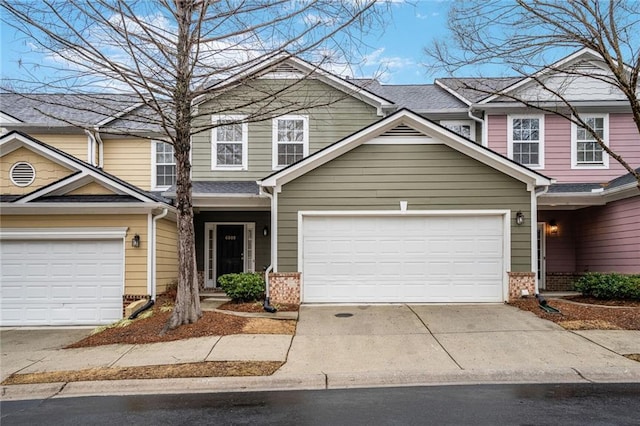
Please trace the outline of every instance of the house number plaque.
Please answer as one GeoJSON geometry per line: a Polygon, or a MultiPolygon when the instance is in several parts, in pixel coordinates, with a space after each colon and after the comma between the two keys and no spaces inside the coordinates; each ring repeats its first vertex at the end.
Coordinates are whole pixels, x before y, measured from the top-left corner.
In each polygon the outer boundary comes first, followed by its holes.
{"type": "Polygon", "coordinates": [[[231,241],[236,240],[236,236],[234,235],[225,235],[224,239],[228,241],[231,241]]]}

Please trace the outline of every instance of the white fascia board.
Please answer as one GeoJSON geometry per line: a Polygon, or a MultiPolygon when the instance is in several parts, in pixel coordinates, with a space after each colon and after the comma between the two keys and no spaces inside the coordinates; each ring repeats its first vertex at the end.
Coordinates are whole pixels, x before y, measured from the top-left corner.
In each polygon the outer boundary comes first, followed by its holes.
{"type": "MultiPolygon", "coordinates": [[[[599,54],[591,49],[585,47],[547,67],[544,67],[535,73],[531,77],[527,77],[517,82],[516,83],[501,90],[501,93],[505,93],[510,92],[526,85],[533,81],[550,72],[553,70],[557,70],[571,62],[583,56],[590,55],[596,58],[602,58],[599,54]]],[[[480,101],[479,104],[486,104],[502,96],[502,94],[494,94],[480,101]]]]}
{"type": "Polygon", "coordinates": [[[268,187],[279,187],[293,180],[331,160],[336,158],[356,147],[378,136],[400,124],[401,120],[398,118],[391,121],[387,120],[382,120],[372,125],[363,131],[352,135],[343,140],[328,147],[318,154],[308,157],[300,162],[281,171],[267,178],[257,182],[259,186],[268,187]]]}
{"type": "Polygon", "coordinates": [[[82,181],[87,177],[86,182],[94,180],[103,184],[108,188],[112,190],[119,195],[129,195],[143,202],[150,203],[155,203],[156,201],[124,186],[116,182],[106,178],[101,175],[96,173],[89,169],[85,169],[79,174],[63,180],[51,186],[46,187],[36,191],[21,199],[15,202],[15,204],[24,204],[45,195],[62,195],[82,186],[82,182],[80,185],[74,184],[78,181],[82,181]],[[64,188],[68,185],[72,185],[69,189],[64,188]]]}
{"type": "Polygon", "coordinates": [[[460,94],[445,84],[436,79],[434,83],[441,88],[467,105],[470,106],[472,105],[472,102],[464,97],[460,94]]]}
{"type": "MultiPolygon", "coordinates": [[[[378,96],[371,92],[348,81],[334,75],[299,58],[282,54],[278,54],[266,61],[261,63],[230,80],[225,80],[215,85],[211,86],[210,90],[214,90],[218,85],[230,85],[229,89],[237,86],[232,84],[234,80],[240,81],[244,78],[253,74],[259,73],[280,62],[288,63],[307,75],[316,74],[319,80],[339,90],[357,98],[369,104],[378,108],[378,113],[381,114],[384,107],[396,106],[393,102],[378,96]]],[[[207,93],[197,97],[193,100],[192,105],[196,106],[207,100],[207,93]]]]}
{"type": "Polygon", "coordinates": [[[640,195],[638,194],[636,181],[614,188],[601,190],[594,192],[557,193],[547,193],[543,194],[538,197],[538,204],[546,206],[571,205],[591,206],[604,205],[611,202],[640,195]]]}
{"type": "Polygon", "coordinates": [[[0,125],[11,124],[16,124],[23,123],[22,121],[10,115],[0,111],[0,125]]]}
{"type": "Polygon", "coordinates": [[[133,203],[62,203],[36,202],[27,204],[5,203],[0,203],[0,209],[3,215],[41,215],[64,214],[145,214],[152,210],[169,208],[173,214],[177,211],[174,208],[162,203],[144,203],[137,205],[133,203]]]}
{"type": "Polygon", "coordinates": [[[54,151],[45,148],[45,147],[18,133],[3,135],[0,141],[0,157],[8,154],[22,147],[23,147],[56,163],[63,166],[76,171],[80,169],[79,164],[74,162],[54,151]]]}
{"type": "Polygon", "coordinates": [[[552,181],[523,166],[518,165],[503,157],[477,144],[439,126],[408,110],[405,110],[389,118],[381,120],[363,131],[355,134],[340,142],[329,147],[317,155],[309,157],[297,164],[258,182],[260,186],[274,187],[283,185],[368,141],[400,124],[405,124],[431,137],[437,136],[444,144],[487,165],[527,184],[529,191],[534,186],[548,186],[552,181]]]}
{"type": "Polygon", "coordinates": [[[0,229],[0,239],[5,240],[56,240],[60,238],[78,240],[113,239],[125,238],[128,228],[126,227],[102,227],[96,228],[82,227],[76,228],[24,228],[0,229]]]}

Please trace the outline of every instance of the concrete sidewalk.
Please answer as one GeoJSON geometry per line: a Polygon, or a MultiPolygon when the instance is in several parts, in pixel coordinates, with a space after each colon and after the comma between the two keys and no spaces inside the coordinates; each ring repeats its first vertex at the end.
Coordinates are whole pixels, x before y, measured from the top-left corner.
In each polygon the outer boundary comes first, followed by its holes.
{"type": "Polygon", "coordinates": [[[116,345],[79,349],[60,349],[88,334],[89,329],[1,329],[0,334],[2,380],[15,372],[24,373],[81,369],[95,367],[155,365],[228,360],[287,361],[273,376],[87,382],[8,386],[2,387],[2,399],[23,399],[87,395],[202,392],[287,389],[320,389],[370,386],[425,385],[460,383],[640,382],[640,363],[624,358],[623,354],[640,353],[640,331],[566,331],[555,324],[509,306],[497,305],[415,305],[301,306],[296,335],[250,335],[216,336],[144,345],[116,345]]]}

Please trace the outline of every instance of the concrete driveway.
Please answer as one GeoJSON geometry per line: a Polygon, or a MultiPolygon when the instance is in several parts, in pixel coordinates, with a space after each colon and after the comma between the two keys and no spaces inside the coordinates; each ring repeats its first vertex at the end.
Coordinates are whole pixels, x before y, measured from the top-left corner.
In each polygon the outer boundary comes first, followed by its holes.
{"type": "Polygon", "coordinates": [[[398,376],[442,377],[444,381],[453,376],[474,372],[481,374],[528,375],[537,376],[543,372],[547,372],[545,381],[554,381],[554,375],[559,374],[558,380],[566,381],[572,377],[584,379],[583,374],[591,374],[596,380],[609,373],[632,372],[636,378],[640,377],[640,363],[625,358],[613,350],[529,313],[504,304],[484,304],[480,305],[415,305],[301,306],[298,326],[286,363],[277,374],[321,373],[345,386],[354,377],[370,374],[374,383],[386,380],[392,385],[398,376]]]}

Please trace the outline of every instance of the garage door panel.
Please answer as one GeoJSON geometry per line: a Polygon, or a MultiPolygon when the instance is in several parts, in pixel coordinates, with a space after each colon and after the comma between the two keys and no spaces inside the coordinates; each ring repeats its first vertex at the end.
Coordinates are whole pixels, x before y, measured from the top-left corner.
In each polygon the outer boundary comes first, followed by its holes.
{"type": "Polygon", "coordinates": [[[502,215],[473,217],[469,216],[443,217],[439,216],[392,216],[370,217],[364,216],[304,217],[302,242],[303,302],[401,302],[502,301],[502,285],[504,272],[502,215]]]}
{"type": "Polygon", "coordinates": [[[0,299],[2,303],[2,325],[61,325],[109,323],[122,318],[122,299],[124,272],[123,261],[123,246],[121,240],[38,241],[27,240],[23,241],[2,241],[2,284],[0,288],[0,299]]]}

